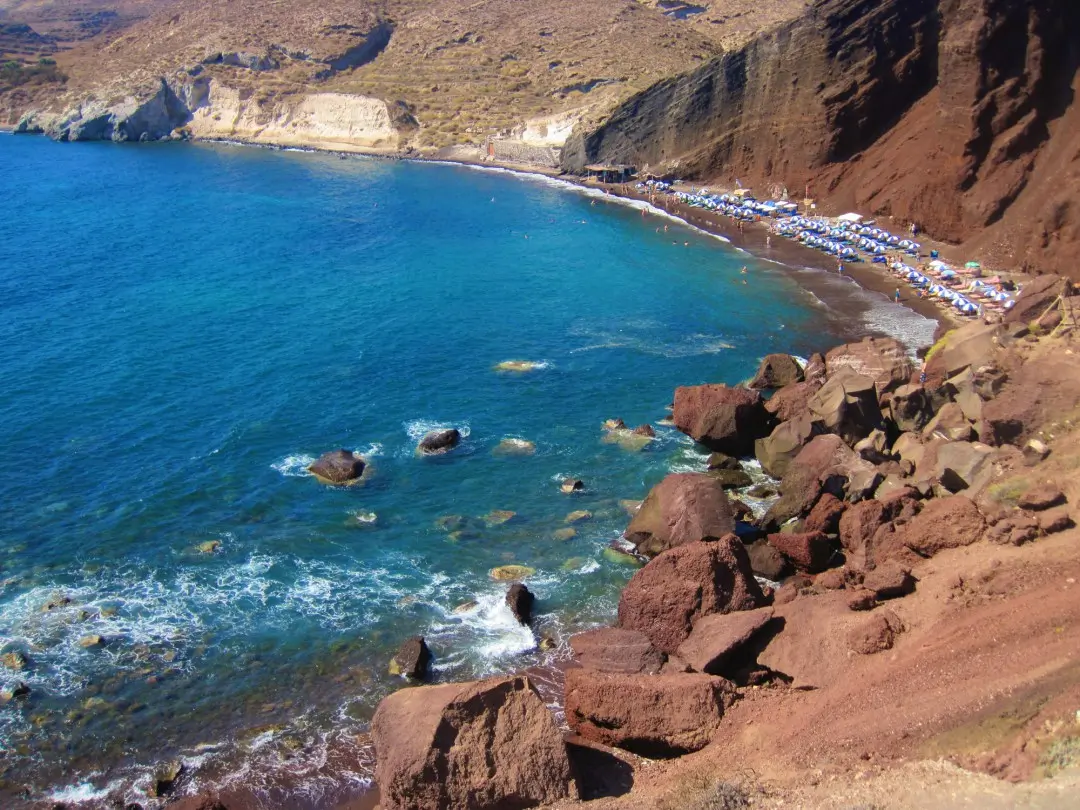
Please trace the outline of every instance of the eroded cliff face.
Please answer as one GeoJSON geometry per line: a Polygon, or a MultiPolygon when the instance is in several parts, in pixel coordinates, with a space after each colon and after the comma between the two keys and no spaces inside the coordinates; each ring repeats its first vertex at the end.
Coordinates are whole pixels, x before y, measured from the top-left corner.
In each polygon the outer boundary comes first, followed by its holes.
{"type": "Polygon", "coordinates": [[[1080,275],[1073,256],[1080,243],[1080,134],[1074,101],[1080,52],[1080,5],[1071,0],[816,0],[803,16],[687,74],[660,83],[626,101],[599,128],[576,130],[563,154],[569,170],[594,161],[617,161],[673,169],[682,176],[752,183],[762,192],[786,186],[793,196],[825,196],[836,205],[917,222],[933,236],[964,245],[1002,265],[1080,275]]]}

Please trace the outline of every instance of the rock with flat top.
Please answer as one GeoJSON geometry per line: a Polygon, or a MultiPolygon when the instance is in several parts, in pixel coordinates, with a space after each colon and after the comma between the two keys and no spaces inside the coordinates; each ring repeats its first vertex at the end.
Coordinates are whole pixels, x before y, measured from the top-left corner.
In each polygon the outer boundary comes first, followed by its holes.
{"type": "Polygon", "coordinates": [[[1035,511],[1040,511],[1064,504],[1067,499],[1061,489],[1051,484],[1041,484],[1031,488],[1020,497],[1017,504],[1020,508],[1035,511]]]}
{"type": "Polygon", "coordinates": [[[308,467],[308,471],[321,481],[334,484],[345,484],[359,479],[363,474],[366,465],[364,460],[358,455],[344,449],[341,449],[325,453],[308,467]]]}
{"type": "Polygon", "coordinates": [[[706,616],[696,622],[689,636],[677,649],[676,655],[696,671],[728,677],[733,677],[729,665],[736,659],[740,650],[774,617],[772,608],[767,607],[756,610],[706,616]]]}
{"type": "Polygon", "coordinates": [[[734,531],[735,525],[732,509],[722,483],[707,473],[674,473],[667,476],[650,491],[631,521],[625,532],[626,539],[643,555],[652,556],[685,543],[711,538],[717,539],[734,531]]]}
{"type": "Polygon", "coordinates": [[[915,590],[915,580],[908,568],[893,561],[887,561],[865,575],[863,583],[863,587],[873,592],[877,600],[884,600],[902,597],[911,593],[915,590]]]}
{"type": "Polygon", "coordinates": [[[573,635],[569,641],[576,660],[582,667],[603,672],[650,675],[659,673],[664,663],[664,656],[643,632],[622,628],[608,627],[573,635]]]}
{"type": "Polygon", "coordinates": [[[537,807],[578,797],[563,737],[544,703],[526,676],[511,676],[481,681],[402,689],[383,699],[372,720],[371,731],[376,751],[376,780],[380,793],[380,806],[386,810],[430,810],[434,808],[470,808],[474,810],[500,810],[537,807]]]}
{"type": "Polygon", "coordinates": [[[881,395],[907,383],[912,376],[914,369],[909,355],[903,344],[894,338],[882,337],[867,337],[857,342],[845,344],[831,349],[825,356],[826,371],[830,379],[842,373],[849,371],[871,379],[881,395]]]}
{"type": "Polygon", "coordinates": [[[834,554],[833,542],[823,533],[819,531],[797,533],[775,533],[769,535],[768,542],[793,564],[796,570],[813,574],[825,570],[834,554]]]}

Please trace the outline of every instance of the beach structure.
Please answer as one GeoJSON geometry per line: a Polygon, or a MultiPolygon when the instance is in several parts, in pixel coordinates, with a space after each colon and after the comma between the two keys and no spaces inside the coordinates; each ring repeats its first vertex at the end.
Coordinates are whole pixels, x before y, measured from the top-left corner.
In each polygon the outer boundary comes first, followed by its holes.
{"type": "Polygon", "coordinates": [[[627,164],[592,164],[584,167],[588,178],[611,184],[627,182],[636,175],[635,167],[627,164]]]}

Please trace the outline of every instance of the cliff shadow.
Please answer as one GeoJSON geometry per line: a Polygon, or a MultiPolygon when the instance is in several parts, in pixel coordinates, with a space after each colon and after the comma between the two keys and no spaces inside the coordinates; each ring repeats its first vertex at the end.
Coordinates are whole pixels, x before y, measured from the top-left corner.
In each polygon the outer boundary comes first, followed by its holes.
{"type": "Polygon", "coordinates": [[[603,798],[618,797],[630,792],[634,784],[634,776],[633,767],[610,750],[575,735],[571,735],[566,738],[566,746],[573,774],[577,784],[581,800],[586,801],[603,798]]]}

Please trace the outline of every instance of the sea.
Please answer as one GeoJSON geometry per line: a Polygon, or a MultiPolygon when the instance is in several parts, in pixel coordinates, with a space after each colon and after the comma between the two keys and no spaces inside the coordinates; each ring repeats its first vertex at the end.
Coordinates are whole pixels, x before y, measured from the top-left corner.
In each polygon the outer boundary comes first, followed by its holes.
{"type": "Polygon", "coordinates": [[[10,808],[45,800],[90,808],[134,801],[147,808],[209,786],[243,792],[262,806],[334,808],[371,787],[374,755],[365,731],[380,697],[407,685],[387,664],[402,641],[421,634],[433,652],[435,680],[461,680],[557,665],[573,632],[609,622],[633,566],[615,552],[631,506],[669,472],[703,470],[707,454],[664,422],[676,385],[747,380],[767,352],[806,355],[867,332],[892,332],[914,345],[928,342],[935,324],[872,294],[812,295],[799,280],[822,271],[777,266],[657,211],[544,177],[462,166],[217,144],[57,144],[40,137],[3,135],[0,139],[0,651],[0,688],[31,690],[0,705],[0,804],[10,808]],[[537,615],[531,628],[516,623],[490,570],[508,564],[528,566],[537,615]],[[370,468],[355,487],[323,486],[305,468],[321,454],[341,447],[362,454],[370,468]],[[464,441],[445,456],[421,457],[415,447],[425,431],[456,426],[464,441]],[[629,441],[602,428],[610,418],[656,429],[652,441],[629,441]],[[562,494],[565,478],[581,478],[584,492],[562,494]],[[510,360],[527,361],[525,372],[498,369],[510,360]]]}

